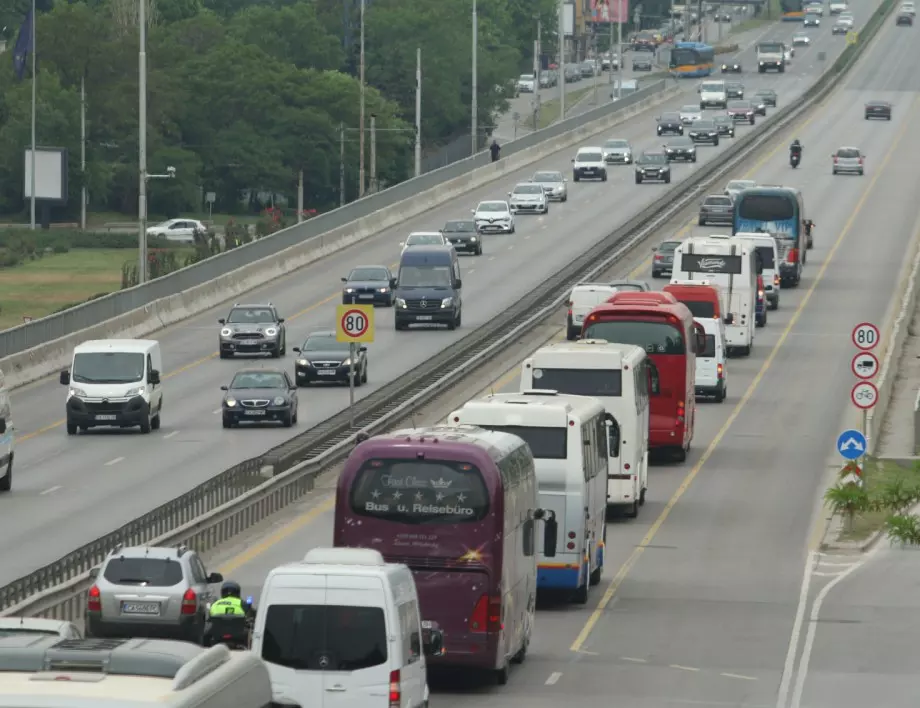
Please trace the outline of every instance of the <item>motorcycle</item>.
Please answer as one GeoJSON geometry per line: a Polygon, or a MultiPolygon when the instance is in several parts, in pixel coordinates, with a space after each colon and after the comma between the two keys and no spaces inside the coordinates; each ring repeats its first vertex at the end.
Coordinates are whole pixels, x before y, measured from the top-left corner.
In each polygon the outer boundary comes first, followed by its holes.
{"type": "Polygon", "coordinates": [[[252,604],[252,596],[246,599],[247,615],[241,619],[236,616],[224,618],[218,617],[210,617],[210,609],[211,603],[206,603],[206,612],[209,618],[204,637],[204,646],[212,646],[219,644],[224,644],[231,650],[249,650],[256,615],[256,611],[252,604]],[[239,641],[244,633],[246,641],[239,641]],[[240,632],[240,621],[245,633],[240,632]]]}
{"type": "Polygon", "coordinates": [[[800,162],[801,158],[801,154],[797,152],[790,152],[790,163],[793,169],[797,168],[800,162]]]}

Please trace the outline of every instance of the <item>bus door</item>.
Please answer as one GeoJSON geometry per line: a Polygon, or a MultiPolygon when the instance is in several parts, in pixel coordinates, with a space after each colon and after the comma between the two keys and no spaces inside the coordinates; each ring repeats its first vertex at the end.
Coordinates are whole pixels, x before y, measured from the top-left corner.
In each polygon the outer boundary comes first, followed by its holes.
{"type": "Polygon", "coordinates": [[[614,414],[606,413],[606,420],[608,447],[607,502],[608,506],[632,502],[632,492],[629,482],[631,475],[623,469],[624,458],[621,453],[622,437],[622,426],[614,414]],[[628,494],[631,496],[628,500],[623,497],[628,494]]]}

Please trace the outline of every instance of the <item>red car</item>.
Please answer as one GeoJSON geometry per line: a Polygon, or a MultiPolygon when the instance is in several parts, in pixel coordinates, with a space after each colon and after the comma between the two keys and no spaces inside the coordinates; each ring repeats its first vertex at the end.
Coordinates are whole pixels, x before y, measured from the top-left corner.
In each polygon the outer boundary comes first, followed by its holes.
{"type": "Polygon", "coordinates": [[[728,115],[736,122],[747,122],[751,125],[755,125],[755,109],[753,105],[750,101],[743,100],[741,101],[732,101],[728,103],[727,110],[728,115]]]}

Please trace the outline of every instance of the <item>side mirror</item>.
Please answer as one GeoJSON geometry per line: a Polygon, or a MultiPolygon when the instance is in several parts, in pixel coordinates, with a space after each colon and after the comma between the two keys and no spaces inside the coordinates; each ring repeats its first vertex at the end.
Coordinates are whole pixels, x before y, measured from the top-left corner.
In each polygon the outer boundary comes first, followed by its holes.
{"type": "Polygon", "coordinates": [[[511,197],[512,195],[511,191],[510,193],[509,191],[507,194],[508,197],[511,197]]]}
{"type": "Polygon", "coordinates": [[[298,347],[294,347],[293,346],[292,351],[296,353],[301,353],[301,349],[298,347]]]}
{"type": "Polygon", "coordinates": [[[558,523],[554,511],[551,517],[544,520],[544,556],[553,558],[556,554],[556,549],[558,538],[558,523]]]}
{"type": "Polygon", "coordinates": [[[399,246],[403,247],[405,246],[405,242],[399,242],[399,246]]]}
{"type": "Polygon", "coordinates": [[[210,584],[222,583],[224,579],[221,573],[214,572],[208,575],[207,582],[210,584]]]}
{"type": "Polygon", "coordinates": [[[574,158],[570,160],[572,161],[570,162],[575,163],[575,159],[574,158]]]}
{"type": "Polygon", "coordinates": [[[222,318],[217,320],[219,324],[226,324],[226,319],[222,318]]]}
{"type": "Polygon", "coordinates": [[[652,252],[657,252],[657,247],[652,247],[652,252]]]}
{"type": "Polygon", "coordinates": [[[152,385],[159,385],[161,382],[160,375],[159,371],[154,369],[149,372],[148,378],[148,382],[152,385]]]}
{"type": "Polygon", "coordinates": [[[425,656],[442,656],[444,653],[444,636],[442,631],[437,627],[436,623],[428,621],[422,621],[421,625],[422,629],[422,643],[425,656]]]}
{"type": "Polygon", "coordinates": [[[92,580],[96,580],[98,577],[100,572],[100,568],[99,567],[95,567],[90,569],[89,573],[89,578],[92,580]]]}
{"type": "Polygon", "coordinates": [[[341,282],[346,283],[348,282],[348,279],[345,277],[340,278],[341,282]]]}
{"type": "Polygon", "coordinates": [[[369,349],[365,346],[360,346],[359,348],[359,352],[367,352],[368,350],[369,349]]]}
{"type": "Polygon", "coordinates": [[[391,288],[396,288],[397,286],[397,279],[395,278],[390,278],[389,283],[391,288]]]}
{"type": "Polygon", "coordinates": [[[462,280],[458,278],[455,282],[455,286],[454,287],[459,290],[460,289],[462,288],[462,280]]]}
{"type": "Polygon", "coordinates": [[[733,323],[733,316],[730,312],[729,314],[726,314],[723,320],[725,325],[732,325],[733,323]]]}
{"type": "Polygon", "coordinates": [[[220,390],[225,391],[225,392],[229,390],[229,387],[225,385],[220,387],[220,390]]]}
{"type": "Polygon", "coordinates": [[[278,318],[277,322],[279,323],[277,324],[281,324],[285,322],[285,318],[278,318]]]}
{"type": "Polygon", "coordinates": [[[475,215],[476,214],[476,210],[475,209],[471,209],[470,212],[475,215]]]}
{"type": "Polygon", "coordinates": [[[7,428],[6,420],[4,418],[0,418],[0,434],[4,434],[6,432],[7,428]]]}
{"type": "Polygon", "coordinates": [[[65,370],[65,371],[60,372],[60,376],[59,378],[60,384],[65,385],[69,385],[71,380],[70,372],[65,370]]]}

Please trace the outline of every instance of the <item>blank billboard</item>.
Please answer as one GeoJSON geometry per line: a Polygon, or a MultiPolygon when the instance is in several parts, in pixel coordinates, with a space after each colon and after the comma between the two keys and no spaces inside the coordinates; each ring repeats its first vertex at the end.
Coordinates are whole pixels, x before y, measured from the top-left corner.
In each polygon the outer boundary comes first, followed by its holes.
{"type": "MultiPolygon", "coordinates": [[[[68,193],[67,180],[68,165],[67,150],[63,148],[47,147],[37,147],[35,153],[35,199],[61,203],[66,202],[68,193]]],[[[24,199],[29,200],[32,196],[32,168],[31,149],[27,148],[24,152],[24,199]]]]}

